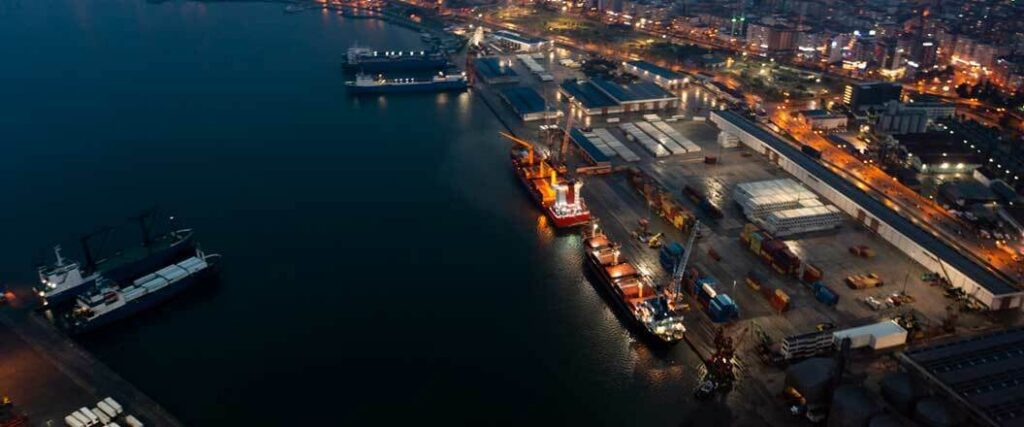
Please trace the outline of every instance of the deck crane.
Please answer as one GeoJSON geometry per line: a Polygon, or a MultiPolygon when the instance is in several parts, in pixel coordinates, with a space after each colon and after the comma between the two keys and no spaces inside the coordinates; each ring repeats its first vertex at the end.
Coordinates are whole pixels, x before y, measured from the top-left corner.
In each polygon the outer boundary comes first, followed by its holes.
{"type": "Polygon", "coordinates": [[[499,132],[501,136],[521,146],[525,147],[528,151],[528,162],[530,165],[534,164],[534,145],[526,141],[511,135],[511,134],[504,132],[499,132]]]}
{"type": "Polygon", "coordinates": [[[568,168],[568,163],[566,158],[566,154],[568,146],[570,135],[570,130],[572,127],[573,116],[571,112],[567,116],[565,127],[563,130],[563,137],[559,147],[559,160],[564,166],[568,168]]]}
{"type": "Polygon", "coordinates": [[[690,255],[695,247],[696,238],[699,230],[700,224],[699,220],[694,223],[692,228],[682,255],[676,264],[673,273],[674,296],[676,300],[681,299],[682,291],[682,283],[690,255]]]}

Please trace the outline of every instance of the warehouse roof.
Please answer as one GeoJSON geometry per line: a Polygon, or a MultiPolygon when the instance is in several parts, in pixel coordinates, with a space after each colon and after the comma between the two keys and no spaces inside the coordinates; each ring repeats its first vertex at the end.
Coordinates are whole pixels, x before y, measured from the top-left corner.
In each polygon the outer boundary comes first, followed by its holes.
{"type": "Polygon", "coordinates": [[[658,66],[649,62],[640,60],[626,62],[627,64],[667,80],[682,80],[685,76],[679,73],[677,73],[666,68],[658,66]]]}
{"type": "Polygon", "coordinates": [[[597,163],[609,162],[611,160],[600,151],[594,143],[578,128],[573,127],[570,132],[570,135],[573,141],[578,145],[597,163]]]}
{"type": "Polygon", "coordinates": [[[546,42],[547,40],[540,38],[535,37],[527,36],[509,31],[504,30],[500,30],[493,33],[494,36],[524,44],[537,44],[546,42]]]}
{"type": "Polygon", "coordinates": [[[904,362],[931,379],[960,401],[966,403],[971,410],[996,425],[1019,425],[1024,423],[1024,328],[1014,328],[1007,330],[916,349],[904,352],[900,357],[904,362]]]}
{"type": "Polygon", "coordinates": [[[715,111],[714,113],[758,139],[789,159],[814,176],[853,201],[859,206],[923,247],[946,263],[952,266],[975,281],[994,295],[1002,295],[1020,292],[1016,288],[967,258],[961,253],[896,213],[834,173],[815,160],[805,155],[801,151],[743,117],[737,113],[730,111],[715,111]]]}
{"type": "Polygon", "coordinates": [[[517,76],[516,72],[510,67],[502,66],[497,57],[483,57],[474,60],[474,64],[478,72],[482,73],[485,77],[490,78],[505,76],[517,76]]]}
{"type": "Polygon", "coordinates": [[[602,91],[619,102],[639,102],[652,101],[676,98],[672,93],[651,82],[642,82],[626,84],[619,84],[612,81],[601,79],[595,79],[591,82],[602,91]]]}
{"type": "Polygon", "coordinates": [[[512,87],[503,89],[500,92],[503,97],[519,115],[542,112],[548,109],[545,100],[534,89],[527,87],[512,87]]]}
{"type": "Polygon", "coordinates": [[[600,90],[588,81],[580,82],[574,79],[567,79],[561,84],[561,88],[570,96],[575,99],[588,109],[616,106],[616,101],[600,90]]]}

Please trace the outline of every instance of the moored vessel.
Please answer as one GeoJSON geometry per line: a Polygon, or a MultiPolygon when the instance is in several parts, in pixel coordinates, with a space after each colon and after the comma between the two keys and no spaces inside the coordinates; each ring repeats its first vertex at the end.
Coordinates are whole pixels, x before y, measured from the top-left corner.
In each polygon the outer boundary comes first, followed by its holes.
{"type": "Polygon", "coordinates": [[[644,334],[658,344],[675,344],[683,339],[686,331],[682,315],[669,298],[655,287],[649,277],[643,274],[631,263],[624,259],[621,255],[619,246],[607,238],[595,221],[586,229],[583,246],[587,264],[597,278],[595,285],[605,290],[614,306],[630,319],[644,334]]]}
{"type": "Polygon", "coordinates": [[[110,257],[100,259],[96,259],[90,246],[90,239],[100,236],[94,233],[81,238],[82,249],[85,256],[85,264],[62,257],[60,245],[54,248],[55,263],[38,267],[37,271],[40,283],[34,287],[37,296],[43,301],[44,305],[54,305],[69,301],[82,292],[95,285],[99,279],[104,278],[115,281],[129,281],[170,263],[183,259],[195,251],[194,232],[190,229],[182,229],[173,231],[154,238],[150,237],[146,218],[139,217],[143,235],[143,245],[125,249],[110,257]]]}
{"type": "Polygon", "coordinates": [[[343,68],[347,70],[368,73],[427,71],[431,72],[443,69],[449,64],[443,53],[436,51],[378,51],[366,47],[354,46],[347,50],[343,68]]]}
{"type": "Polygon", "coordinates": [[[568,228],[578,226],[589,222],[591,218],[590,213],[580,192],[583,183],[579,180],[562,177],[549,161],[541,156],[536,155],[533,144],[502,132],[503,136],[518,144],[512,148],[510,155],[514,173],[556,228],[568,228]]]}
{"type": "Polygon", "coordinates": [[[164,301],[204,280],[214,273],[216,267],[212,262],[217,255],[208,255],[197,249],[193,256],[136,279],[126,286],[119,287],[117,283],[102,279],[88,291],[78,295],[74,308],[66,315],[68,331],[75,333],[82,333],[130,316],[164,301]]]}
{"type": "Polygon", "coordinates": [[[375,77],[360,73],[356,75],[355,81],[345,82],[350,94],[366,94],[412,92],[435,92],[464,90],[469,86],[465,73],[451,74],[440,73],[428,79],[424,78],[386,78],[381,75],[375,77]]]}

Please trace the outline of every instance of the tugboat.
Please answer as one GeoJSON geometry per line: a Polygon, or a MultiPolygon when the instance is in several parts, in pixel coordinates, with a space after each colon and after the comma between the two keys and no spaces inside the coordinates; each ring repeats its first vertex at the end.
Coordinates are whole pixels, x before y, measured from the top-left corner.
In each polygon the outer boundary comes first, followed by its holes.
{"type": "Polygon", "coordinates": [[[584,237],[584,248],[587,264],[597,276],[598,283],[610,296],[615,306],[631,319],[647,336],[653,339],[655,343],[671,345],[683,340],[686,329],[683,323],[683,316],[671,308],[667,297],[655,289],[648,277],[638,272],[634,266],[621,257],[619,246],[608,239],[595,222],[589,227],[589,231],[584,237]]]}
{"type": "Polygon", "coordinates": [[[103,278],[89,291],[78,296],[75,307],[66,315],[68,330],[73,333],[82,333],[130,316],[155,305],[203,281],[215,272],[215,265],[211,261],[220,255],[208,255],[197,249],[194,256],[167,266],[137,279],[127,286],[121,287],[103,278]]]}
{"type": "Polygon", "coordinates": [[[156,269],[182,259],[194,252],[196,247],[191,229],[181,229],[153,238],[150,229],[155,213],[151,211],[136,217],[142,231],[142,246],[125,249],[112,257],[96,260],[90,247],[91,239],[104,236],[110,229],[84,236],[80,239],[85,259],[85,265],[63,257],[60,246],[54,247],[55,264],[40,266],[38,272],[40,284],[33,288],[44,305],[57,305],[71,300],[76,296],[94,285],[101,277],[114,281],[130,281],[156,269]]]}
{"type": "Polygon", "coordinates": [[[516,143],[519,147],[513,147],[510,154],[513,171],[538,205],[552,222],[556,228],[570,228],[588,223],[592,218],[580,192],[583,183],[575,179],[567,179],[560,177],[557,171],[546,159],[535,156],[533,144],[505,133],[500,134],[506,138],[516,143]]]}

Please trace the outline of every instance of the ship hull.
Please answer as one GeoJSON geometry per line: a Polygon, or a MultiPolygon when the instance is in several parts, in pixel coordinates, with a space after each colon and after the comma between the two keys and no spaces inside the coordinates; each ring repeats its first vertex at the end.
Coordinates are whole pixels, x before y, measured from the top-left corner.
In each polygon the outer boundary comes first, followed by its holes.
{"type": "Polygon", "coordinates": [[[427,59],[415,59],[384,61],[374,61],[344,62],[343,69],[350,72],[378,73],[401,72],[428,71],[435,71],[443,69],[447,66],[447,60],[438,58],[427,59]]]}
{"type": "Polygon", "coordinates": [[[348,92],[356,95],[369,94],[400,93],[412,93],[458,91],[466,90],[468,86],[466,81],[458,81],[456,82],[425,82],[421,84],[407,84],[395,85],[389,84],[370,86],[347,85],[348,92]]]}
{"type": "Polygon", "coordinates": [[[155,292],[146,294],[130,302],[118,309],[87,322],[80,322],[70,326],[69,332],[76,334],[86,333],[133,316],[164,302],[185,291],[211,279],[216,273],[216,265],[211,265],[202,271],[182,279],[155,292]]]}
{"type": "Polygon", "coordinates": [[[99,276],[106,278],[116,283],[128,283],[151,272],[170,264],[173,264],[194,255],[196,247],[192,231],[188,230],[184,235],[172,240],[173,235],[169,234],[161,237],[156,246],[145,252],[141,252],[137,255],[126,255],[121,259],[112,259],[98,263],[98,274],[92,274],[89,279],[76,286],[57,293],[42,296],[48,306],[56,306],[72,301],[79,295],[92,288],[99,276]]]}
{"type": "Polygon", "coordinates": [[[533,186],[523,169],[513,157],[512,163],[513,167],[513,172],[525,189],[530,195],[534,202],[543,212],[555,227],[559,229],[566,229],[576,227],[588,223],[591,217],[589,212],[568,216],[558,216],[550,206],[544,206],[543,197],[533,186]]]}
{"type": "Polygon", "coordinates": [[[595,280],[590,280],[598,290],[620,314],[628,319],[628,325],[640,332],[640,336],[648,343],[656,346],[665,347],[670,347],[682,340],[667,340],[662,338],[646,327],[640,319],[636,317],[628,303],[618,294],[610,278],[605,274],[603,266],[589,253],[585,255],[588,268],[595,280]]]}

